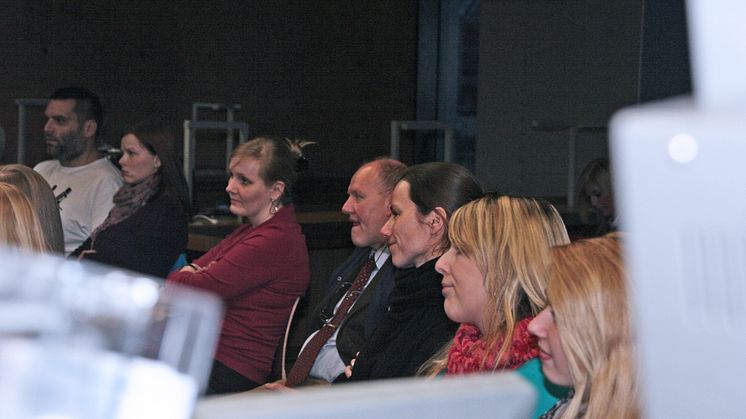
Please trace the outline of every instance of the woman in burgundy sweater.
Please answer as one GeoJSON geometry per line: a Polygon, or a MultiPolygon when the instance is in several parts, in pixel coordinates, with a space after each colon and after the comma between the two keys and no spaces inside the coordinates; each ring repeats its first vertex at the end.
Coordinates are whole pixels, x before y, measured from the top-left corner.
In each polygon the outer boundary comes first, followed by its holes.
{"type": "Polygon", "coordinates": [[[259,137],[238,147],[232,154],[230,162],[230,177],[226,189],[230,198],[230,209],[233,214],[245,217],[250,223],[239,228],[207,253],[168,277],[169,282],[189,285],[215,293],[224,300],[225,314],[207,394],[215,394],[245,391],[265,383],[272,366],[274,353],[279,343],[295,299],[305,293],[310,277],[308,255],[305,241],[290,201],[290,191],[297,175],[301,147],[285,139],[259,137]]]}

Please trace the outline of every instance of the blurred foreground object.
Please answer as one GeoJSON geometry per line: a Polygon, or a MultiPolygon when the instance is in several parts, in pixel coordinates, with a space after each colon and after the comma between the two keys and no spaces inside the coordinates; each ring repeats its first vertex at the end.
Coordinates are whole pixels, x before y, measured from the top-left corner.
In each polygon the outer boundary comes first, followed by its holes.
{"type": "Polygon", "coordinates": [[[189,289],[169,286],[163,289],[156,280],[135,273],[105,268],[101,265],[75,262],[48,255],[34,255],[14,250],[0,249],[3,265],[0,275],[0,371],[0,418],[46,417],[86,419],[111,418],[190,418],[197,395],[204,387],[209,372],[222,314],[220,302],[212,296],[189,289]]]}
{"type": "Polygon", "coordinates": [[[638,340],[644,413],[646,418],[746,418],[746,405],[742,401],[746,363],[742,362],[746,336],[746,231],[744,227],[746,200],[742,192],[746,181],[744,133],[746,129],[746,47],[745,2],[730,0],[689,0],[686,4],[691,45],[694,95],[690,98],[678,98],[622,110],[612,118],[610,140],[615,192],[619,193],[621,229],[628,233],[625,243],[633,301],[632,308],[638,340]]]}
{"type": "Polygon", "coordinates": [[[527,419],[533,416],[536,395],[532,386],[514,371],[496,374],[476,374],[465,376],[451,376],[435,379],[425,379],[421,377],[380,380],[346,384],[338,386],[309,386],[292,393],[258,392],[254,391],[224,396],[208,397],[199,402],[195,410],[194,419],[288,419],[293,418],[316,419],[341,418],[369,419],[426,418],[431,419],[460,418],[527,419]]]}

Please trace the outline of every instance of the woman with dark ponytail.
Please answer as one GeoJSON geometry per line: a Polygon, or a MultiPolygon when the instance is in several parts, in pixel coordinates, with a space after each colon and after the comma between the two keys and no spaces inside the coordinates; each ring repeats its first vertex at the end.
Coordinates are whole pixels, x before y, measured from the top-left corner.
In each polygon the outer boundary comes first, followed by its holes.
{"type": "Polygon", "coordinates": [[[230,177],[226,190],[230,198],[230,212],[248,220],[248,224],[240,227],[208,252],[168,278],[169,282],[183,284],[209,291],[221,297],[225,305],[225,316],[206,394],[215,394],[245,391],[265,383],[271,371],[275,351],[283,333],[295,299],[304,294],[310,279],[308,255],[305,240],[291,204],[291,191],[298,173],[307,163],[302,157],[302,146],[309,142],[267,137],[259,137],[237,147],[230,159],[230,177]]]}

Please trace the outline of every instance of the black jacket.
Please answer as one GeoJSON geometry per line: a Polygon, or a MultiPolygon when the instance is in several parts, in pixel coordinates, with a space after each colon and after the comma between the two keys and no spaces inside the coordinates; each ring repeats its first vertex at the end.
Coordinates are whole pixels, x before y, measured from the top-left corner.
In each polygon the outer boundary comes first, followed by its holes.
{"type": "MultiPolygon", "coordinates": [[[[180,253],[184,252],[188,238],[188,215],[176,198],[168,194],[159,194],[126,219],[105,229],[98,234],[95,243],[95,253],[88,254],[83,258],[161,278],[166,277],[180,253]]],[[[77,257],[82,251],[90,249],[91,245],[90,237],[69,257],[77,257]]]]}
{"type": "Polygon", "coordinates": [[[395,287],[390,296],[390,309],[367,345],[357,358],[353,370],[351,381],[413,376],[421,365],[426,361],[447,342],[452,339],[458,326],[447,317],[444,310],[441,281],[442,277],[435,269],[436,258],[419,267],[400,271],[395,279],[395,287]]]}

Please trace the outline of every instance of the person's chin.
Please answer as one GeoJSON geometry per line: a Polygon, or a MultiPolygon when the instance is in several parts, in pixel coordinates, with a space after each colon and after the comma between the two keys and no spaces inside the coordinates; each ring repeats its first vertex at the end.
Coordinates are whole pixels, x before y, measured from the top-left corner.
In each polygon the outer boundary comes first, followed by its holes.
{"type": "Polygon", "coordinates": [[[47,145],[46,149],[46,153],[50,156],[54,158],[55,158],[61,155],[61,150],[58,146],[54,145],[54,146],[47,145]]]}
{"type": "MultiPolygon", "coordinates": [[[[407,260],[402,256],[395,253],[395,251],[391,251],[391,257],[393,265],[401,269],[405,269],[415,267],[415,263],[411,260],[407,260]]],[[[391,247],[388,248],[391,250],[391,247]]]]}
{"type": "Polygon", "coordinates": [[[365,238],[360,226],[358,225],[353,225],[350,234],[351,240],[356,247],[367,247],[368,245],[365,238]]]}
{"type": "Polygon", "coordinates": [[[444,297],[444,310],[448,318],[454,321],[458,322],[458,316],[453,303],[450,299],[452,299],[452,295],[449,300],[449,293],[453,290],[449,288],[444,287],[442,290],[442,294],[444,297]]]}

